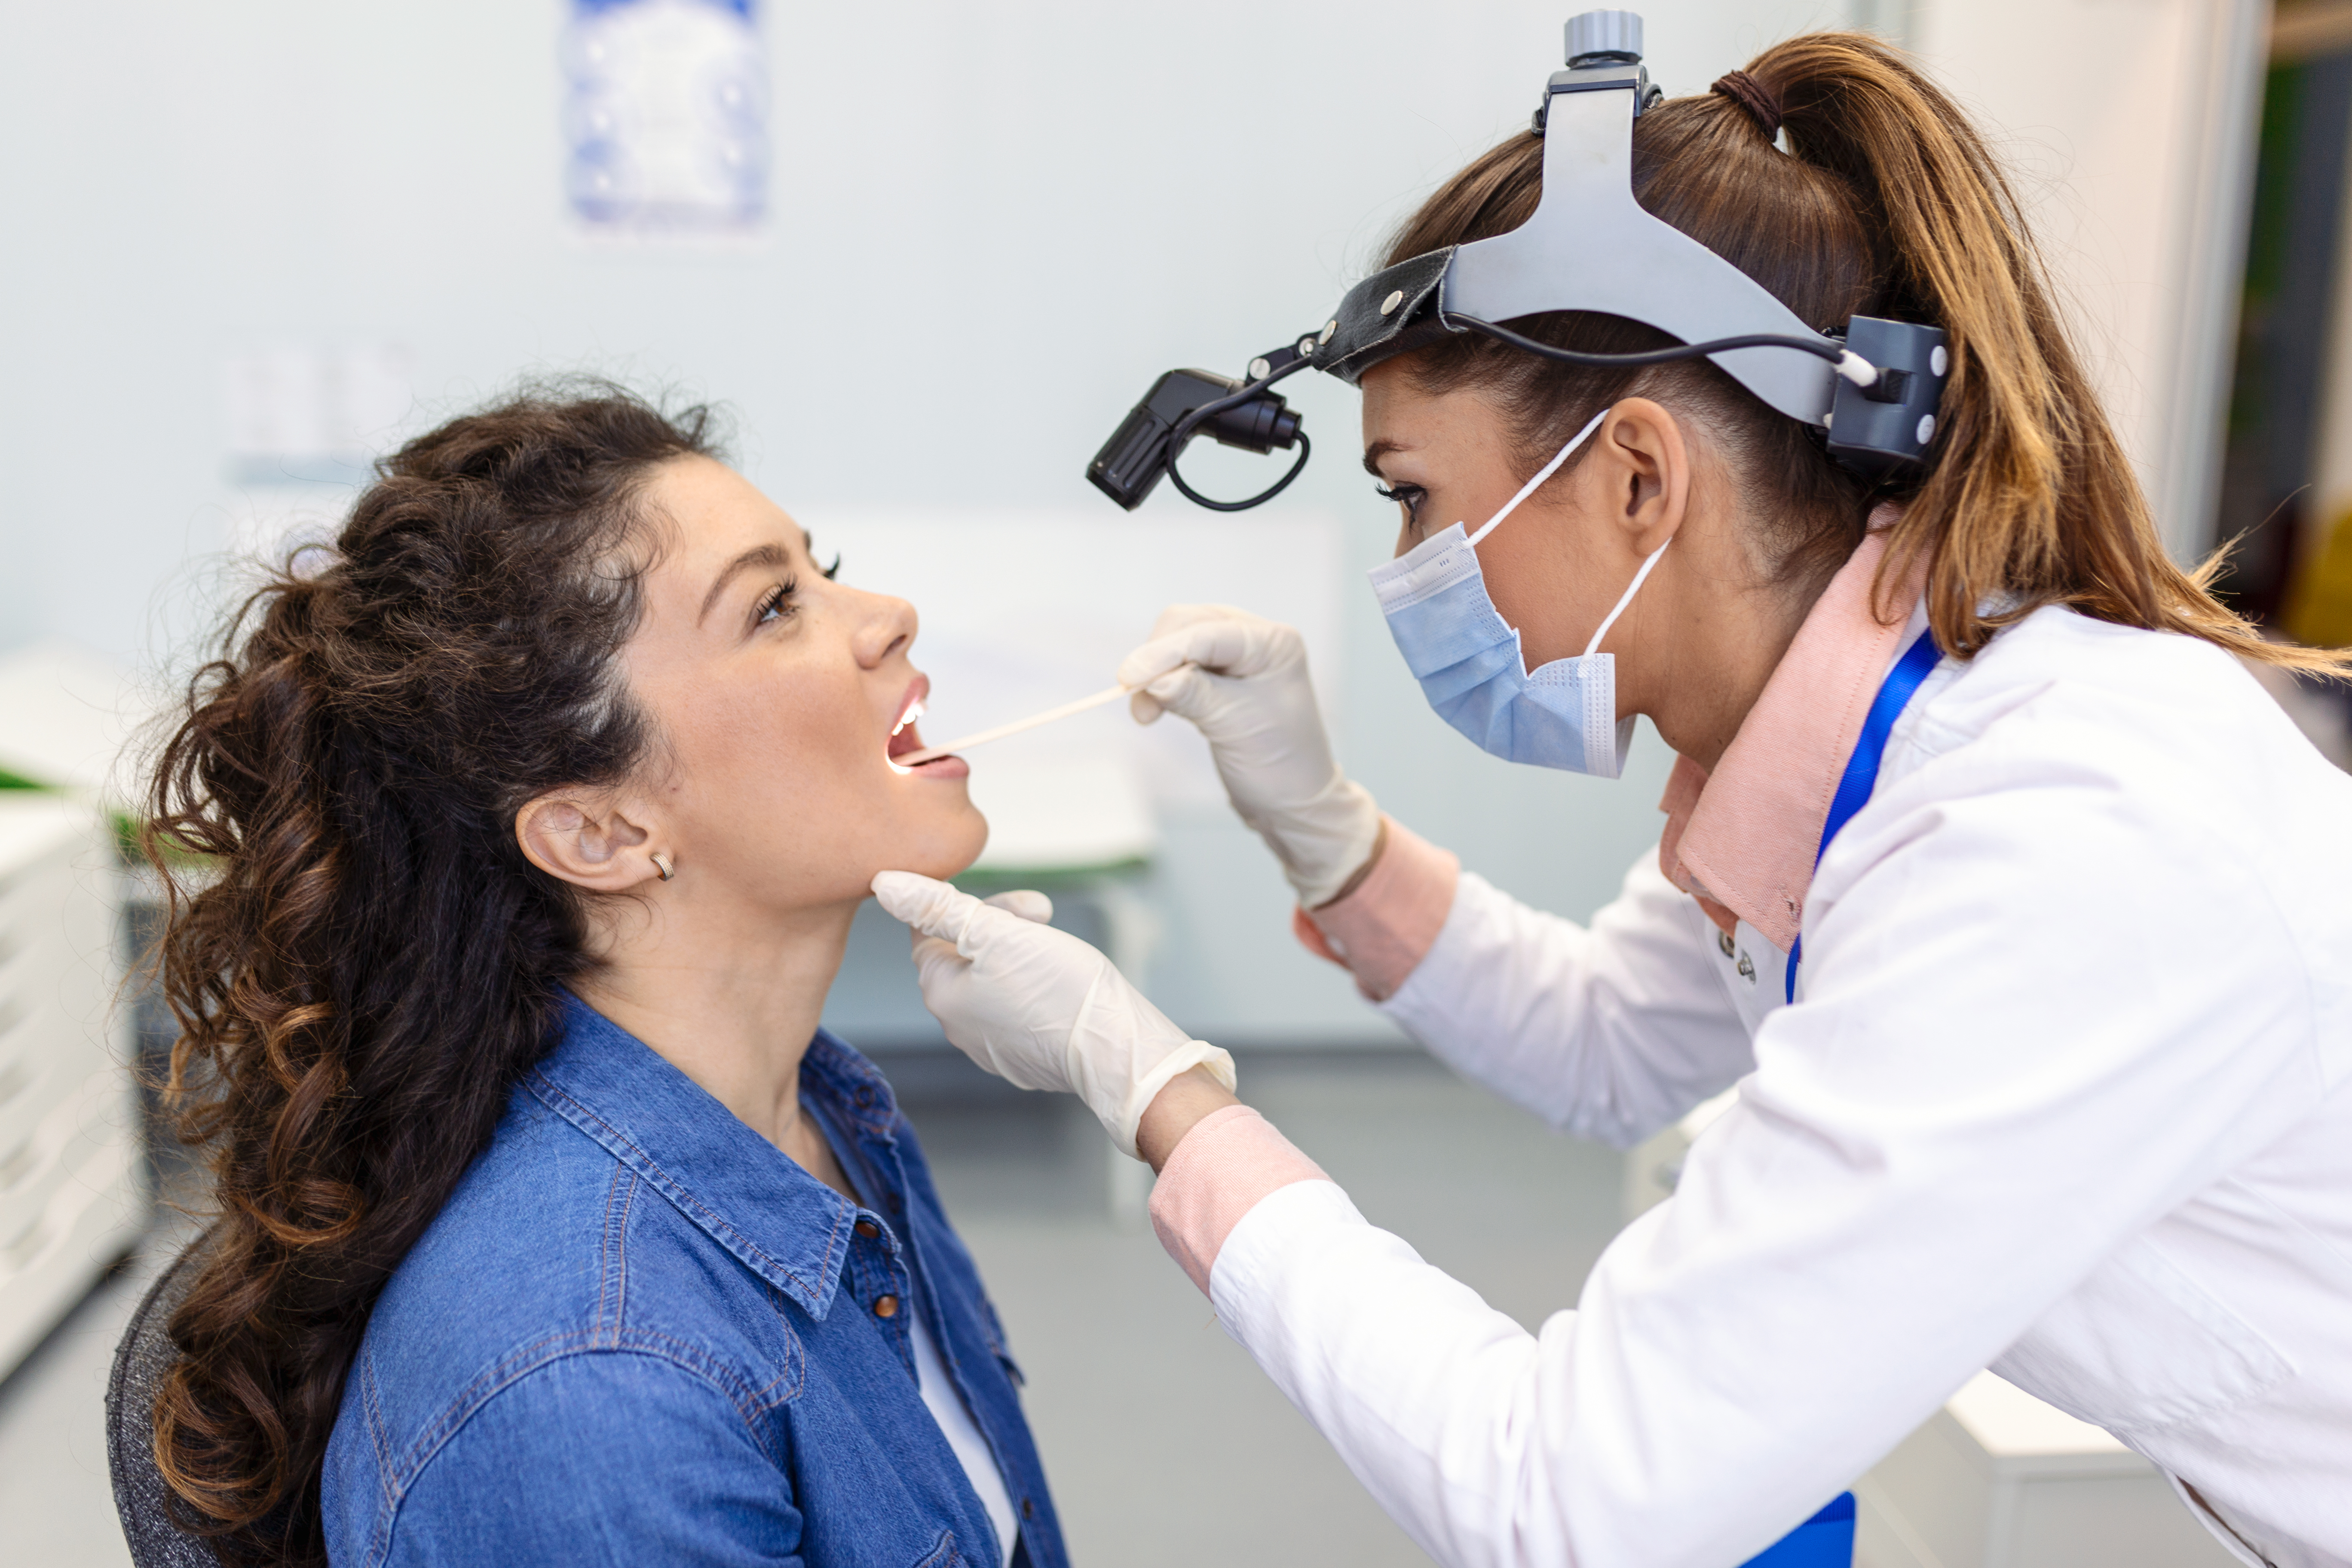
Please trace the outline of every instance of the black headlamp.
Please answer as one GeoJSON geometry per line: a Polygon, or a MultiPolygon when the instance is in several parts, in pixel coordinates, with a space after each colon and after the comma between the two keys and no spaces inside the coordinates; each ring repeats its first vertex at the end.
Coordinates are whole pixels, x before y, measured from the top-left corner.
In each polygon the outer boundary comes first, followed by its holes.
{"type": "Polygon", "coordinates": [[[1833,459],[1873,480],[1917,468],[1927,460],[1949,363],[1943,331],[1931,326],[1855,316],[1838,335],[1817,332],[1738,268],[1639,206],[1632,188],[1632,124],[1660,95],[1642,64],[1642,20],[1631,11],[1590,11],[1567,23],[1567,68],[1551,75],[1534,123],[1545,139],[1543,190],[1536,211],[1517,230],[1402,261],[1355,285],[1320,328],[1254,360],[1242,382],[1192,370],[1163,374],[1088,466],[1088,479],[1129,510],[1139,505],[1163,473],[1191,500],[1220,510],[1243,510],[1274,498],[1303,470],[1310,448],[1297,416],[1270,387],[1310,365],[1355,385],[1372,365],[1465,331],[1478,332],[1557,362],[1592,366],[1637,366],[1705,356],[1776,410],[1820,429],[1833,459]],[[1213,501],[1191,489],[1174,465],[1195,434],[1259,453],[1298,447],[1300,456],[1275,486],[1244,501],[1213,501]],[[1639,353],[1594,354],[1536,342],[1503,323],[1560,310],[1591,311],[1643,322],[1677,340],[1672,346],[1639,353]]]}

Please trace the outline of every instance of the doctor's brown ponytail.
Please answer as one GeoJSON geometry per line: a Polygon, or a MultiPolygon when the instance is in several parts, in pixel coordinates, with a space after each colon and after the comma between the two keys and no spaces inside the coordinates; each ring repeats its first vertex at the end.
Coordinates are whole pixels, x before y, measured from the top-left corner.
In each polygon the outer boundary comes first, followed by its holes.
{"type": "MultiPolygon", "coordinates": [[[[1864,33],[1817,33],[1770,47],[1706,94],[1663,101],[1635,122],[1633,182],[1643,206],[1739,266],[1813,327],[1834,331],[1855,313],[1930,322],[1948,332],[1953,364],[1925,479],[1875,490],[1834,466],[1815,437],[1702,362],[1632,372],[1558,366],[1477,337],[1446,342],[1411,357],[1409,373],[1433,392],[1474,384],[1507,410],[1529,472],[1597,407],[1631,394],[1656,396],[1701,420],[1727,451],[1777,573],[1819,584],[1852,552],[1872,506],[1889,498],[1906,503],[1882,574],[1892,582],[1925,560],[1930,617],[1940,645],[1963,658],[1980,650],[1997,630],[2053,603],[2112,623],[2194,636],[2264,662],[2340,675],[2352,668],[2352,653],[2278,645],[2205,591],[2213,566],[2186,572],[2167,556],[2140,487],[2074,347],[2011,185],[1984,140],[1951,100],[1892,47],[1864,33]]],[[[1533,210],[1540,187],[1542,140],[1523,132],[1449,179],[1402,228],[1387,262],[1513,229],[1533,210]]],[[[1518,329],[1563,346],[1606,351],[1656,346],[1663,336],[1622,319],[1560,312],[1528,319],[1518,329]]]]}

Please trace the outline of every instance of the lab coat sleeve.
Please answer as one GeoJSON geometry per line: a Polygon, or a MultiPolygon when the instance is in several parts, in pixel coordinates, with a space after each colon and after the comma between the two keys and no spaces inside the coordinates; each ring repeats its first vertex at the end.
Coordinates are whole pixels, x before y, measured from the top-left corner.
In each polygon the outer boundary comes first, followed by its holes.
{"type": "Polygon", "coordinates": [[[1671,885],[1647,853],[1629,870],[1618,896],[1587,927],[1525,906],[1474,874],[1463,872],[1439,939],[1381,1010],[1442,1060],[1565,1131],[1629,1148],[1729,1086],[1752,1067],[1751,1040],[1706,956],[1717,931],[1695,900],[1671,885]]]}
{"type": "MultiPolygon", "coordinates": [[[[1267,1194],[1231,1229],[1211,1270],[1216,1313],[1415,1541],[1448,1566],[1722,1568],[1756,1553],[1852,1482],[2120,1246],[2302,1117],[2325,1089],[2302,954],[2248,859],[2146,786],[2148,764],[2065,764],[1982,744],[1881,790],[1821,864],[1808,911],[1801,998],[1765,1020],[1739,1100],[1696,1141],[1675,1196],[1630,1226],[1599,1260],[1579,1301],[1530,1334],[1363,1217],[1329,1181],[1296,1181],[1267,1194]],[[2160,939],[2158,910],[2224,938],[2191,944],[2160,939]]],[[[1598,959],[1561,1003],[1514,955],[1539,948],[1551,973],[1578,963],[1579,938],[1535,933],[1514,905],[1483,893],[1441,990],[1445,1005],[1474,1010],[1472,1061],[1507,1065],[1545,1006],[1579,1039],[1611,1038],[1598,959]],[[1480,975],[1507,992],[1489,1008],[1476,999],[1480,975]]],[[[1639,877],[1628,882],[1633,931],[1663,928],[1639,877]]],[[[1637,976],[1645,944],[1620,939],[1609,962],[1637,976]]],[[[1443,1039],[1435,1002],[1406,1015],[1443,1039]]],[[[1591,1045],[1559,1058],[1583,1072],[1591,1045]]]]}

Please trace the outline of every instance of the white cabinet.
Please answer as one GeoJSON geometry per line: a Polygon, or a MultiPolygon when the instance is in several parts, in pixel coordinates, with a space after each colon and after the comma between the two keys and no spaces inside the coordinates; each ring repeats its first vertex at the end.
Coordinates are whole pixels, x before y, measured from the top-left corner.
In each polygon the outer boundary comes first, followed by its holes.
{"type": "Polygon", "coordinates": [[[130,1068],[131,998],[123,991],[120,930],[122,880],[108,821],[87,796],[0,789],[0,1377],[11,1371],[109,1266],[134,1245],[151,1218],[139,1108],[130,1068]]]}

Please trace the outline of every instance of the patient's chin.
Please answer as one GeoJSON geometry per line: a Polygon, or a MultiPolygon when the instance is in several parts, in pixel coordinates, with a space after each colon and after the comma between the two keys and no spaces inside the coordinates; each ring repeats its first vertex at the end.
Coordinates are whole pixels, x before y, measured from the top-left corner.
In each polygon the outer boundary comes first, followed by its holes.
{"type": "Polygon", "coordinates": [[[985,816],[967,804],[946,830],[923,835],[920,845],[910,846],[903,860],[887,868],[909,870],[940,879],[948,879],[965,871],[978,859],[988,841],[989,828],[985,816]]]}
{"type": "Polygon", "coordinates": [[[986,818],[975,806],[969,810],[968,843],[958,850],[952,870],[936,874],[943,877],[950,877],[969,868],[980,857],[988,842],[990,828],[986,818]]]}

